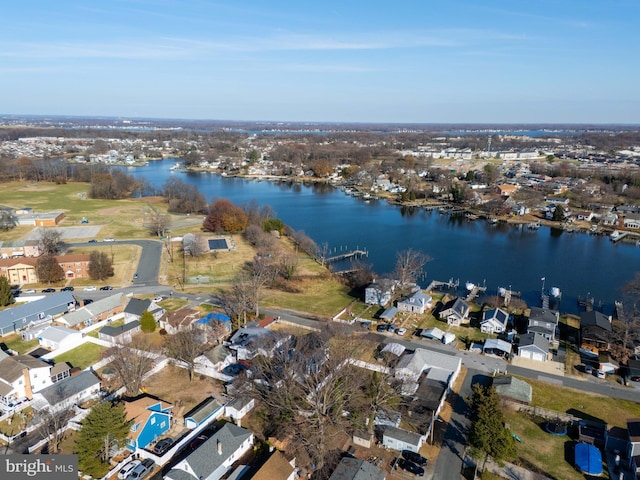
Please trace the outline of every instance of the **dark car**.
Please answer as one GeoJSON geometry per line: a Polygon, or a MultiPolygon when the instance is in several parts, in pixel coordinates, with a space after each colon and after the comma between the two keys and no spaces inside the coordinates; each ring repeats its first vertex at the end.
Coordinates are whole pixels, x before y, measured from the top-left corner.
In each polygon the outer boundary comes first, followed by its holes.
{"type": "Polygon", "coordinates": [[[42,293],[52,293],[56,291],[56,289],[54,288],[47,288],[42,290],[42,293]]]}
{"type": "Polygon", "coordinates": [[[110,286],[102,286],[101,288],[100,286],[100,290],[105,291],[111,290],[114,288],[110,286]]]}
{"type": "Polygon", "coordinates": [[[97,240],[96,239],[92,239],[87,242],[89,243],[97,243],[97,240]]]}
{"type": "Polygon", "coordinates": [[[402,456],[407,460],[421,466],[427,465],[428,461],[426,458],[416,452],[415,452],[408,450],[403,450],[402,452],[402,456]]]}
{"type": "Polygon", "coordinates": [[[72,286],[66,286],[61,289],[61,291],[74,291],[74,287],[72,286]]]}
{"type": "Polygon", "coordinates": [[[194,439],[190,442],[189,446],[191,450],[195,450],[196,449],[205,442],[208,438],[206,435],[200,434],[194,439]]]}
{"type": "Polygon", "coordinates": [[[150,474],[156,464],[150,459],[143,459],[140,465],[137,465],[129,474],[126,478],[128,480],[141,480],[150,474]]]}
{"type": "Polygon", "coordinates": [[[386,324],[378,324],[376,328],[377,331],[379,332],[383,332],[387,331],[388,327],[388,325],[386,324]]]}
{"type": "Polygon", "coordinates": [[[153,453],[159,456],[161,456],[165,453],[170,449],[174,442],[171,438],[163,438],[156,443],[153,449],[153,453]]]}
{"type": "Polygon", "coordinates": [[[138,273],[136,273],[138,272],[134,273],[133,278],[136,279],[138,278],[138,273]]]}
{"type": "Polygon", "coordinates": [[[397,466],[402,469],[417,476],[424,476],[424,468],[419,466],[412,462],[403,458],[400,458],[397,463],[397,466]]]}

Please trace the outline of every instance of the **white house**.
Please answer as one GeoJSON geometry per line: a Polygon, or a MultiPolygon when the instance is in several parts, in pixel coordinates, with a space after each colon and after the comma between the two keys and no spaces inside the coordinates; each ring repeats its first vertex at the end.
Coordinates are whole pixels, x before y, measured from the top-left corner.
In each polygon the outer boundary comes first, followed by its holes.
{"type": "Polygon", "coordinates": [[[252,398],[243,396],[234,399],[229,402],[224,408],[225,416],[235,421],[243,418],[247,413],[253,409],[255,405],[255,400],[252,398]]]}
{"type": "Polygon", "coordinates": [[[52,385],[34,394],[33,403],[35,409],[48,408],[53,411],[57,411],[70,408],[75,404],[80,404],[93,398],[98,398],[100,394],[100,380],[92,370],[86,370],[74,375],[59,381],[52,385]]]}
{"type": "Polygon", "coordinates": [[[518,348],[518,356],[525,358],[543,362],[547,361],[547,357],[549,349],[549,340],[542,335],[535,333],[528,333],[520,336],[520,340],[518,348]]]}
{"type": "Polygon", "coordinates": [[[480,325],[480,328],[483,333],[496,334],[505,332],[507,328],[509,316],[507,312],[499,308],[496,308],[485,311],[483,314],[483,318],[480,325]]]}
{"type": "Polygon", "coordinates": [[[445,321],[450,325],[458,326],[464,323],[469,323],[469,319],[470,307],[465,301],[460,298],[456,298],[446,304],[440,312],[438,317],[442,320],[445,321]]]}
{"type": "Polygon", "coordinates": [[[178,463],[168,472],[163,476],[164,480],[219,480],[230,470],[233,464],[252,448],[254,441],[254,434],[246,429],[237,426],[231,423],[227,423],[211,437],[201,445],[192,453],[178,463]]]}
{"type": "Polygon", "coordinates": [[[47,363],[28,355],[17,355],[15,356],[8,356],[0,361],[0,401],[6,405],[12,404],[24,399],[33,399],[33,393],[52,385],[51,374],[50,376],[51,366],[47,363]]]}
{"type": "Polygon", "coordinates": [[[432,308],[432,298],[420,290],[418,290],[407,297],[397,302],[398,311],[422,314],[428,309],[432,308]]]}
{"type": "Polygon", "coordinates": [[[82,342],[82,334],[80,331],[60,326],[51,326],[40,332],[38,338],[39,344],[43,347],[51,350],[66,349],[74,348],[82,342]]]}
{"type": "Polygon", "coordinates": [[[407,450],[415,452],[419,451],[424,440],[423,436],[417,433],[409,432],[399,428],[389,426],[384,428],[382,446],[393,449],[398,451],[407,450]]]}
{"type": "Polygon", "coordinates": [[[385,306],[391,301],[393,293],[395,289],[396,282],[389,279],[380,279],[370,284],[365,290],[365,304],[385,306]]]}

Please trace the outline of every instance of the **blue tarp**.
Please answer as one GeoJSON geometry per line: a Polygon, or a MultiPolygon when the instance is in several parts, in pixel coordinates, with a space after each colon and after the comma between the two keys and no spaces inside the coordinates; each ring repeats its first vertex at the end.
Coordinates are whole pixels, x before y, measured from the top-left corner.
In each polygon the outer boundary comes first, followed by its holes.
{"type": "Polygon", "coordinates": [[[206,317],[200,318],[197,322],[197,323],[206,324],[211,322],[215,320],[224,323],[229,322],[231,321],[230,317],[221,313],[210,313],[205,316],[206,317]]]}
{"type": "Polygon", "coordinates": [[[600,450],[594,446],[586,443],[576,443],[575,450],[575,458],[576,466],[583,472],[590,475],[599,475],[603,472],[602,463],[602,458],[600,450]]]}

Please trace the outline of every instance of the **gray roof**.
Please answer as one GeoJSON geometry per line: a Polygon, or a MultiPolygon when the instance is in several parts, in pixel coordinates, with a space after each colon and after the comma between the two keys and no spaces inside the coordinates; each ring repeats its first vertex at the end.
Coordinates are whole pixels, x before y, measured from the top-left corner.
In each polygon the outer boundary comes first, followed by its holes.
{"type": "Polygon", "coordinates": [[[173,480],[181,480],[192,479],[193,477],[182,470],[181,467],[185,463],[195,474],[196,479],[200,477],[206,478],[223,464],[252,434],[249,430],[237,426],[231,423],[227,423],[211,437],[201,445],[165,475],[165,478],[170,478],[173,480]],[[221,454],[218,454],[218,442],[221,446],[221,454]]]}
{"type": "Polygon", "coordinates": [[[393,306],[392,306],[385,309],[381,315],[380,313],[380,319],[387,320],[392,320],[398,312],[397,308],[393,306]]]}
{"type": "Polygon", "coordinates": [[[498,395],[505,396],[521,402],[528,403],[532,402],[532,387],[524,381],[514,377],[504,375],[502,376],[497,376],[492,378],[492,384],[495,388],[498,395]]]}
{"type": "Polygon", "coordinates": [[[30,302],[14,307],[0,311],[0,330],[10,326],[15,322],[32,315],[36,315],[41,312],[47,312],[47,310],[70,304],[75,304],[76,302],[72,294],[68,292],[60,292],[35,301],[30,302]]]}
{"type": "Polygon", "coordinates": [[[543,335],[534,333],[527,333],[520,336],[519,349],[526,348],[531,349],[531,348],[535,349],[536,348],[545,353],[547,353],[549,349],[549,342],[543,335]]]}
{"type": "Polygon", "coordinates": [[[417,446],[420,445],[422,437],[420,434],[411,432],[398,428],[387,426],[384,430],[383,435],[403,442],[408,444],[417,446]]]}
{"type": "Polygon", "coordinates": [[[611,331],[612,329],[611,323],[609,317],[598,311],[593,310],[582,312],[580,319],[580,328],[589,327],[593,327],[595,326],[607,331],[611,331]]]}
{"type": "Polygon", "coordinates": [[[511,353],[512,349],[512,344],[506,341],[499,339],[493,339],[489,338],[485,340],[484,346],[484,350],[495,350],[495,349],[503,351],[507,353],[511,353]]]}
{"type": "Polygon", "coordinates": [[[381,470],[370,462],[360,459],[347,457],[343,457],[341,461],[330,477],[330,480],[383,480],[386,478],[386,474],[381,470]]]}
{"type": "Polygon", "coordinates": [[[537,320],[541,322],[551,323],[556,325],[558,321],[558,313],[555,311],[544,309],[537,307],[532,307],[530,310],[529,321],[533,320],[537,320]]]}
{"type": "Polygon", "coordinates": [[[74,312],[71,312],[63,316],[63,319],[68,325],[73,326],[83,323],[97,315],[107,312],[121,305],[123,293],[118,293],[96,301],[74,312]]]}
{"type": "Polygon", "coordinates": [[[100,329],[99,333],[107,336],[116,337],[124,333],[136,328],[140,326],[140,322],[137,320],[135,320],[130,322],[116,327],[108,325],[100,329]]]}
{"type": "Polygon", "coordinates": [[[506,326],[508,319],[508,313],[503,310],[499,308],[495,308],[490,310],[485,311],[483,315],[483,322],[488,320],[493,319],[505,326],[506,326]]]}
{"type": "Polygon", "coordinates": [[[64,327],[60,326],[50,326],[44,330],[40,333],[39,337],[45,339],[55,342],[59,342],[63,340],[68,336],[72,334],[77,334],[81,335],[79,331],[64,327]]]}
{"type": "Polygon", "coordinates": [[[145,310],[148,310],[151,304],[151,300],[147,299],[143,299],[131,298],[126,306],[124,310],[125,313],[141,316],[145,310]]]}
{"type": "Polygon", "coordinates": [[[64,379],[38,392],[38,393],[44,397],[51,406],[55,405],[83,391],[100,384],[100,380],[92,371],[86,370],[76,375],[64,379]]]}
{"type": "Polygon", "coordinates": [[[221,406],[214,398],[210,397],[182,416],[185,418],[190,418],[199,424],[208,417],[214,412],[220,408],[221,406]]]}
{"type": "Polygon", "coordinates": [[[63,322],[70,326],[75,326],[85,322],[93,318],[93,315],[84,307],[72,312],[70,312],[62,316],[58,321],[63,322]]]}

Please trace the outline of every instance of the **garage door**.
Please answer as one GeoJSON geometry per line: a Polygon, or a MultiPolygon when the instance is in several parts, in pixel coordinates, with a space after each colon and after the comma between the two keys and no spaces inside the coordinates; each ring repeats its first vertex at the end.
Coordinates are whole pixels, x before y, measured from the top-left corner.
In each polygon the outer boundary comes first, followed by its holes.
{"type": "Polygon", "coordinates": [[[534,360],[541,361],[541,362],[545,361],[545,355],[542,353],[536,353],[535,351],[532,355],[532,359],[534,360]]]}

